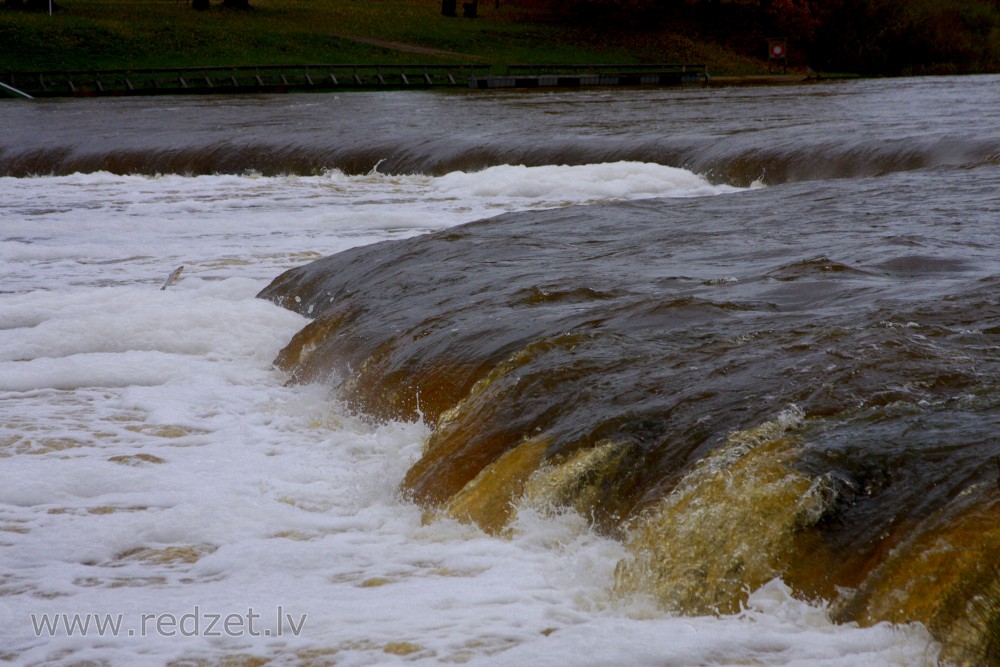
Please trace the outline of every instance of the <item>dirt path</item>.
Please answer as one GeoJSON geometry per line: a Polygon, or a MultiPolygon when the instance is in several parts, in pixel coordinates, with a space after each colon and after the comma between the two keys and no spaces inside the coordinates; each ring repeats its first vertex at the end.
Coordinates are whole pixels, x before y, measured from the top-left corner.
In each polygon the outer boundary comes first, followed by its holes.
{"type": "Polygon", "coordinates": [[[469,61],[483,62],[486,60],[481,57],[463,53],[432,48],[400,42],[349,35],[335,34],[334,37],[340,39],[403,52],[434,56],[463,58],[469,61]]]}

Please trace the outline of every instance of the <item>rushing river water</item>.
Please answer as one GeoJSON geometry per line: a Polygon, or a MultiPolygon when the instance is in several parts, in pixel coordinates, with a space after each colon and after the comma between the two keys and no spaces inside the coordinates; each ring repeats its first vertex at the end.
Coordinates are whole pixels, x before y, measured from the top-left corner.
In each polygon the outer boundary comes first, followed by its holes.
{"type": "Polygon", "coordinates": [[[93,664],[862,665],[984,664],[1000,655],[1000,297],[1000,77],[839,82],[788,87],[262,96],[258,97],[3,101],[0,111],[0,658],[16,664],[93,664]]]}

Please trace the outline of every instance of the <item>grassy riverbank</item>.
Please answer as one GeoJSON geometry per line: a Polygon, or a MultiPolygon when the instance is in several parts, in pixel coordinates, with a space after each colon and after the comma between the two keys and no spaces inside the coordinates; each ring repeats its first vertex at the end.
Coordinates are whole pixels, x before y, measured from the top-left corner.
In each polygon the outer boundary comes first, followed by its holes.
{"type": "Polygon", "coordinates": [[[252,0],[252,11],[225,9],[215,2],[208,11],[194,11],[185,0],[58,0],[59,10],[53,15],[0,8],[0,70],[109,69],[264,64],[338,63],[459,63],[482,62],[495,64],[675,62],[708,64],[712,74],[753,74],[767,71],[766,61],[742,56],[710,40],[696,40],[669,29],[609,29],[605,26],[562,25],[521,2],[496,8],[491,1],[478,4],[478,19],[442,17],[440,0],[252,0]]]}

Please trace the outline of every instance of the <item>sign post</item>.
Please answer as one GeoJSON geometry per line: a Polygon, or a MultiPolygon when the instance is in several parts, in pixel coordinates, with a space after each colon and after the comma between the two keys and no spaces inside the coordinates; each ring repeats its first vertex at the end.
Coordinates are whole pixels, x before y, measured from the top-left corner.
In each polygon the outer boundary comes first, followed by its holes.
{"type": "Polygon", "coordinates": [[[769,73],[773,72],[772,67],[775,66],[776,62],[780,61],[783,69],[783,73],[787,73],[787,44],[785,39],[768,39],[769,68],[769,73]]]}

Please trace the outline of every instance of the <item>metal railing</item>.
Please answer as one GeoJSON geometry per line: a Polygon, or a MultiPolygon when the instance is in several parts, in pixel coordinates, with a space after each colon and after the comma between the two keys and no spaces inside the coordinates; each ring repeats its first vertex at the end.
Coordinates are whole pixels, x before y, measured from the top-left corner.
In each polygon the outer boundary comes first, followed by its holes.
{"type": "Polygon", "coordinates": [[[53,70],[36,72],[10,72],[0,75],[0,82],[37,96],[159,94],[180,93],[272,92],[276,91],[345,88],[465,87],[470,77],[490,73],[490,67],[483,65],[455,65],[312,64],[306,65],[229,66],[88,71],[53,70]]]}
{"type": "MultiPolygon", "coordinates": [[[[390,89],[450,87],[495,87],[480,82],[507,77],[515,77],[502,85],[509,87],[534,76],[539,81],[546,76],[579,77],[579,85],[662,83],[667,84],[709,77],[705,65],[646,64],[630,65],[593,64],[492,66],[481,64],[453,65],[427,64],[390,65],[380,64],[310,64],[301,65],[222,66],[88,71],[59,70],[0,73],[0,86],[28,97],[127,95],[281,92],[311,90],[352,89],[390,89]]],[[[572,79],[562,79],[572,85],[572,79]]]]}
{"type": "Polygon", "coordinates": [[[708,75],[707,64],[643,64],[554,64],[532,65],[510,65],[506,67],[507,74],[512,76],[530,74],[542,75],[561,74],[586,74],[671,73],[701,75],[708,75]]]}
{"type": "Polygon", "coordinates": [[[469,83],[470,87],[480,89],[505,88],[615,86],[675,85],[709,81],[707,65],[699,64],[642,64],[628,65],[606,64],[581,65],[567,64],[546,65],[510,65],[503,74],[472,78],[469,83]]]}

